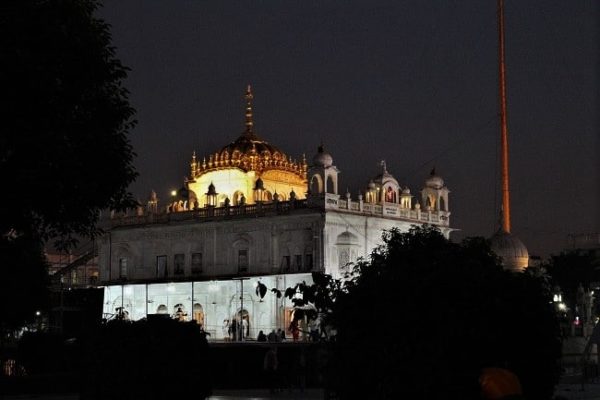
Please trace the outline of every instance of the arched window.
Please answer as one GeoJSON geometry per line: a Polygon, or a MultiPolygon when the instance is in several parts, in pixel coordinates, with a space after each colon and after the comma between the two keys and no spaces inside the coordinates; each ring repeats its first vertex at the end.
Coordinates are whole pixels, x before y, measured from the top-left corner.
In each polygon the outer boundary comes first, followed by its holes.
{"type": "Polygon", "coordinates": [[[445,201],[443,197],[440,197],[439,206],[440,204],[440,210],[445,211],[447,211],[445,201]]]}
{"type": "Polygon", "coordinates": [[[398,202],[397,201],[396,191],[390,186],[388,186],[385,190],[385,202],[394,203],[398,202]]]}
{"type": "Polygon", "coordinates": [[[157,308],[156,313],[159,314],[168,314],[168,309],[166,305],[162,304],[160,304],[157,308]]]}
{"type": "Polygon", "coordinates": [[[193,320],[194,320],[201,326],[199,327],[204,327],[205,325],[205,320],[204,322],[205,317],[202,305],[199,303],[195,303],[193,306],[193,320]]]}
{"type": "Polygon", "coordinates": [[[327,179],[327,186],[326,184],[327,189],[327,193],[335,193],[334,189],[334,185],[333,178],[330,176],[328,176],[327,179]]]}
{"type": "Polygon", "coordinates": [[[233,205],[235,206],[240,205],[240,199],[242,198],[243,194],[243,192],[241,191],[236,191],[233,195],[233,205]]]}
{"type": "Polygon", "coordinates": [[[314,175],[311,179],[311,183],[310,188],[312,193],[322,193],[323,189],[322,188],[323,186],[321,177],[318,175],[314,175]]]}

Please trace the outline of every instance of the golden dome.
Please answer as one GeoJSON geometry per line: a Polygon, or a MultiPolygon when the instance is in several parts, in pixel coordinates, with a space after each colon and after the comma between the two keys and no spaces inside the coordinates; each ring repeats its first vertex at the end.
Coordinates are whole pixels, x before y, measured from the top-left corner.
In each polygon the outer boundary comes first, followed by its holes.
{"type": "Polygon", "coordinates": [[[245,94],[246,103],[246,129],[237,139],[214,153],[203,159],[202,163],[196,161],[195,153],[192,158],[191,169],[191,178],[193,179],[207,172],[227,168],[237,168],[245,172],[254,171],[261,173],[268,170],[279,170],[291,172],[304,180],[306,176],[307,165],[304,159],[300,162],[294,160],[279,149],[258,137],[254,131],[253,124],[252,102],[253,96],[249,85],[245,94]]]}

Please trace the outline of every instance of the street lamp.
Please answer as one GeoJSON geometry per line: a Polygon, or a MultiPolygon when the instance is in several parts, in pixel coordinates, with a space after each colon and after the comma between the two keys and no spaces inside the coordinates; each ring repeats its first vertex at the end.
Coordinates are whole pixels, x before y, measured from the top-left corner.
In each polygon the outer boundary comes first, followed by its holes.
{"type": "Polygon", "coordinates": [[[171,190],[170,194],[171,198],[171,204],[169,208],[171,212],[175,212],[175,207],[177,192],[176,190],[171,190]]]}

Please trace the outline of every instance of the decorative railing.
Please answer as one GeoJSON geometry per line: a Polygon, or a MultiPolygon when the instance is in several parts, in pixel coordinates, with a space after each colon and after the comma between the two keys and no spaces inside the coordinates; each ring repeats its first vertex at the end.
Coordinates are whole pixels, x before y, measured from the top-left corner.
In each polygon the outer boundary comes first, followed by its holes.
{"type": "Polygon", "coordinates": [[[315,208],[357,214],[412,221],[420,224],[427,223],[445,226],[449,226],[450,211],[413,208],[406,208],[396,203],[367,203],[361,200],[341,199],[338,195],[326,194],[324,196],[292,201],[282,201],[233,206],[199,208],[194,210],[155,213],[146,211],[140,212],[136,215],[114,215],[111,221],[111,227],[157,224],[167,224],[172,222],[193,221],[205,221],[238,218],[257,217],[286,214],[298,209],[315,208]]]}
{"type": "Polygon", "coordinates": [[[116,215],[111,220],[111,227],[143,225],[154,224],[167,224],[171,222],[195,221],[235,218],[240,218],[252,216],[258,217],[269,215],[278,215],[290,213],[294,210],[307,208],[306,200],[294,200],[296,201],[275,202],[223,207],[212,207],[200,208],[195,210],[181,211],[166,213],[151,213],[147,212],[140,215],[116,215]]]}
{"type": "Polygon", "coordinates": [[[401,204],[384,202],[385,203],[368,203],[361,200],[343,199],[338,195],[330,193],[325,193],[322,198],[311,200],[311,204],[317,205],[322,202],[327,210],[335,210],[341,212],[348,212],[356,214],[379,216],[383,218],[401,219],[410,220],[420,223],[427,223],[445,226],[449,226],[449,220],[450,212],[442,210],[424,209],[416,208],[412,209],[403,207],[401,204]]]}

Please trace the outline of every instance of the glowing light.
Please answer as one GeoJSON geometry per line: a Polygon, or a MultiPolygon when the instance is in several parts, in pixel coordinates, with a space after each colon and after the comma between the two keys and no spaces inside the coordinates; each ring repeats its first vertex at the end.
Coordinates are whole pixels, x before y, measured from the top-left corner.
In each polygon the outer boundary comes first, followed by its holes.
{"type": "Polygon", "coordinates": [[[559,310],[563,311],[566,310],[566,305],[563,303],[559,303],[558,306],[559,310]]]}
{"type": "Polygon", "coordinates": [[[40,311],[36,311],[35,314],[36,316],[40,316],[41,314],[41,312],[40,311]]]}
{"type": "Polygon", "coordinates": [[[176,196],[177,195],[177,191],[175,190],[173,190],[169,193],[171,193],[171,196],[176,196]]]}

